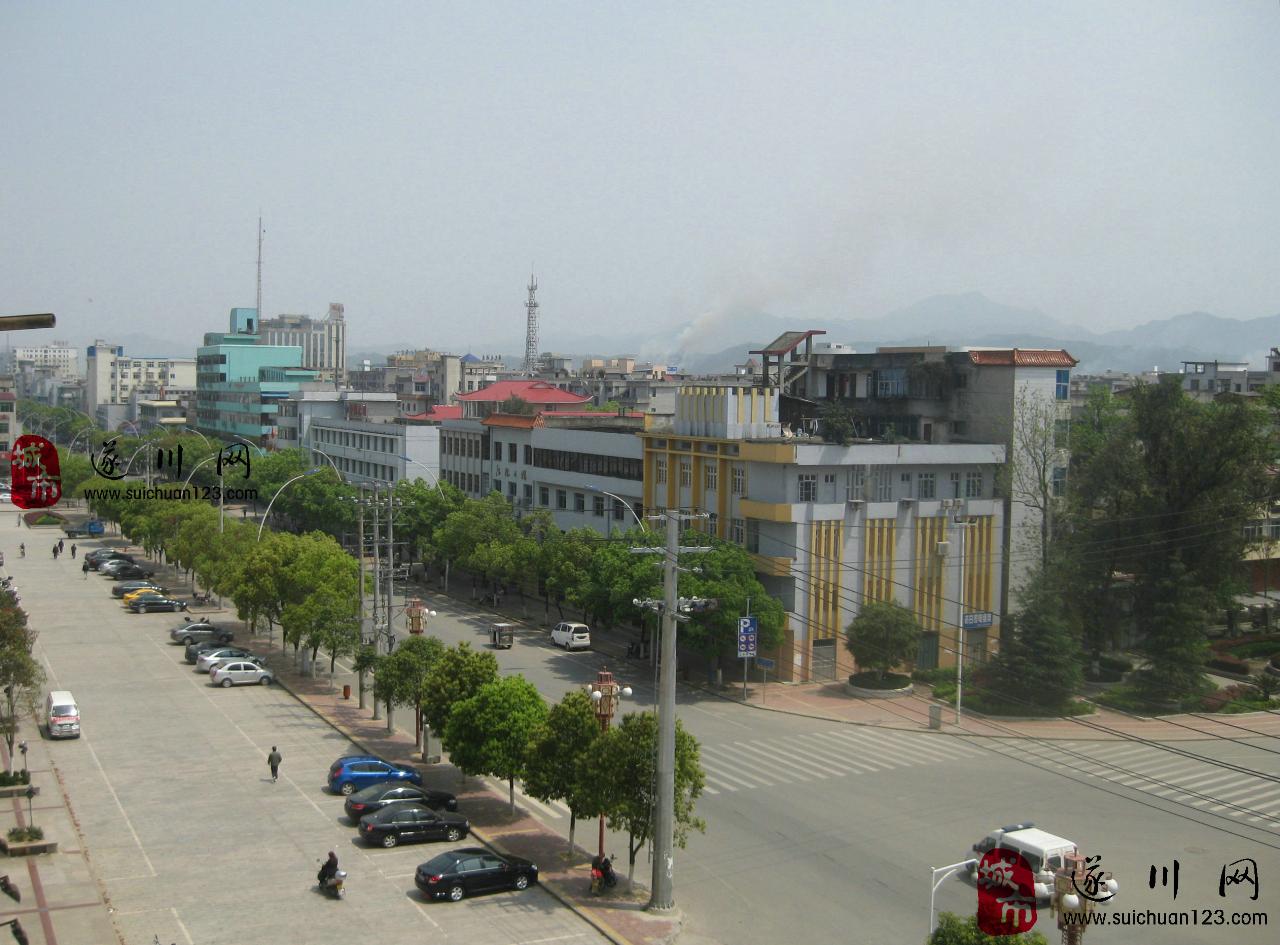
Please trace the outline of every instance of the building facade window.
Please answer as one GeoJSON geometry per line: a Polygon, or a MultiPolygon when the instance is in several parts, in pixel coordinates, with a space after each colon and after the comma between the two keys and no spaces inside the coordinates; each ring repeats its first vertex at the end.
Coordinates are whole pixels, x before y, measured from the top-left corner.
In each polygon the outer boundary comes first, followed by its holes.
{"type": "Polygon", "coordinates": [[[680,479],[679,483],[681,487],[690,487],[692,482],[691,465],[689,461],[681,461],[679,465],[679,471],[680,479]]]}
{"type": "Polygon", "coordinates": [[[533,449],[531,445],[525,444],[523,447],[523,461],[525,465],[533,465],[533,449]]]}
{"type": "Polygon", "coordinates": [[[567,490],[556,490],[556,507],[560,510],[567,510],[567,490]]]}
{"type": "Polygon", "coordinates": [[[876,467],[873,472],[873,485],[876,501],[883,502],[892,500],[892,482],[891,471],[885,467],[876,467]]]}
{"type": "Polygon", "coordinates": [[[917,497],[921,500],[931,500],[936,498],[936,474],[931,472],[918,473],[916,484],[917,488],[917,497]]]}
{"type": "Polygon", "coordinates": [[[526,507],[532,507],[533,503],[533,486],[529,484],[525,484],[523,487],[523,497],[526,507]]]}
{"type": "Polygon", "coordinates": [[[1051,493],[1053,497],[1061,497],[1065,495],[1067,479],[1067,467],[1055,467],[1052,472],[1051,485],[1051,493]]]}
{"type": "Polygon", "coordinates": [[[746,480],[746,472],[745,467],[740,464],[735,464],[732,468],[732,475],[731,490],[733,495],[744,495],[746,490],[745,486],[746,480]]]}
{"type": "Polygon", "coordinates": [[[817,488],[817,479],[816,474],[800,474],[798,477],[798,502],[812,502],[816,500],[817,488]]]}
{"type": "Polygon", "coordinates": [[[585,512],[585,496],[581,493],[575,493],[574,498],[574,508],[575,512],[581,513],[585,512]]]}
{"type": "Polygon", "coordinates": [[[514,464],[518,462],[518,444],[513,442],[508,444],[508,462],[514,464]]]}
{"type": "Polygon", "coordinates": [[[965,475],[965,485],[964,498],[978,498],[982,497],[983,482],[983,475],[981,471],[968,471],[965,475]]]}
{"type": "Polygon", "coordinates": [[[751,553],[759,553],[760,524],[758,519],[748,519],[746,525],[746,539],[745,543],[747,551],[751,553]]]}
{"type": "Polygon", "coordinates": [[[900,483],[901,489],[900,498],[914,498],[913,491],[913,475],[908,472],[900,474],[900,483]]]}
{"type": "Polygon", "coordinates": [[[501,442],[494,440],[492,443],[492,459],[494,460],[501,461],[502,455],[502,446],[501,442]]]}
{"type": "Polygon", "coordinates": [[[719,532],[719,517],[717,513],[713,512],[708,514],[707,527],[707,533],[713,536],[718,536],[719,532]]]}
{"type": "Polygon", "coordinates": [[[543,486],[539,488],[539,503],[542,507],[546,507],[550,505],[549,496],[549,487],[543,486]]]}
{"type": "Polygon", "coordinates": [[[1055,399],[1061,401],[1065,401],[1069,399],[1070,380],[1070,369],[1056,370],[1055,395],[1055,399]]]}
{"type": "Polygon", "coordinates": [[[718,484],[718,468],[713,461],[704,467],[704,488],[708,491],[713,491],[717,490],[718,484]]]}
{"type": "Polygon", "coordinates": [[[508,485],[508,494],[510,499],[514,501],[517,496],[517,483],[511,481],[508,485]]]}
{"type": "Polygon", "coordinates": [[[603,517],[605,514],[605,500],[603,496],[597,496],[599,495],[593,497],[593,514],[597,517],[603,517]]]}
{"type": "Polygon", "coordinates": [[[613,503],[613,519],[616,521],[620,521],[624,519],[625,512],[625,508],[622,502],[615,499],[613,503]]]}
{"type": "Polygon", "coordinates": [[[961,474],[957,471],[949,472],[950,494],[950,498],[960,498],[961,494],[961,474]]]}
{"type": "Polygon", "coordinates": [[[846,482],[846,500],[863,500],[865,496],[865,466],[856,466],[848,470],[846,482]]]}
{"type": "Polygon", "coordinates": [[[731,518],[730,525],[729,540],[740,545],[744,544],[745,540],[745,520],[741,518],[731,518]]]}
{"type": "Polygon", "coordinates": [[[655,460],[654,470],[655,472],[655,483],[664,485],[667,481],[667,463],[665,459],[660,458],[655,460]]]}

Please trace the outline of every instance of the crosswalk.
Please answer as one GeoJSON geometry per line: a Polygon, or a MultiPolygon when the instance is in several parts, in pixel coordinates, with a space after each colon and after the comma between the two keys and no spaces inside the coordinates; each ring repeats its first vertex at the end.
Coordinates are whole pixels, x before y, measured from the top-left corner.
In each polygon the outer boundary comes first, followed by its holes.
{"type": "MultiPolygon", "coordinates": [[[[990,739],[987,746],[1002,753],[1018,752],[1034,764],[1056,768],[1077,777],[1095,778],[1141,794],[1270,831],[1280,832],[1280,783],[1277,779],[1277,766],[1259,751],[1257,760],[1240,766],[1256,770],[1259,774],[1248,774],[1147,744],[1126,740],[1099,742],[1035,742],[1020,740],[990,739]]],[[[1189,750],[1205,754],[1192,746],[1189,750]]]]}

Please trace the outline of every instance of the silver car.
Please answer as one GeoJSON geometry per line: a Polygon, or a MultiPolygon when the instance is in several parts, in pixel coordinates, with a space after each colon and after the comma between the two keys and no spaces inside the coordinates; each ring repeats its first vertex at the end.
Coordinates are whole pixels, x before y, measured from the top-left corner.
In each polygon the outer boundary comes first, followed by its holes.
{"type": "Polygon", "coordinates": [[[209,650],[199,655],[196,661],[196,672],[208,673],[219,664],[233,660],[247,660],[262,666],[266,666],[265,660],[240,647],[223,647],[209,650]]]}
{"type": "Polygon", "coordinates": [[[240,660],[234,660],[215,667],[210,673],[211,684],[226,688],[241,684],[255,684],[268,685],[274,680],[274,676],[268,669],[250,661],[240,660]]]}

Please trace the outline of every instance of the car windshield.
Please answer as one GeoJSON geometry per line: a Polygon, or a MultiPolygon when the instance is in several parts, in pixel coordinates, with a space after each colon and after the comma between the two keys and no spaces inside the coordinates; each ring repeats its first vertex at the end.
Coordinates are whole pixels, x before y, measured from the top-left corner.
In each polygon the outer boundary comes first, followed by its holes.
{"type": "Polygon", "coordinates": [[[75,705],[55,705],[53,708],[53,714],[56,716],[66,716],[75,714],[75,705]]]}

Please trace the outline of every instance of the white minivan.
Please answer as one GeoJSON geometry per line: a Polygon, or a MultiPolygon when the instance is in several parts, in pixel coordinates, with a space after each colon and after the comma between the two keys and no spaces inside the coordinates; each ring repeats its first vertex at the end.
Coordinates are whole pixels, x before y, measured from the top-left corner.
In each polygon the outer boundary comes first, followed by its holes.
{"type": "Polygon", "coordinates": [[[591,645],[589,628],[585,624],[574,622],[561,622],[552,630],[551,637],[553,645],[562,646],[567,650],[578,649],[588,649],[591,645]]]}
{"type": "Polygon", "coordinates": [[[81,733],[80,712],[74,696],[70,691],[60,690],[50,692],[47,697],[45,715],[49,738],[79,737],[81,733]]]}

